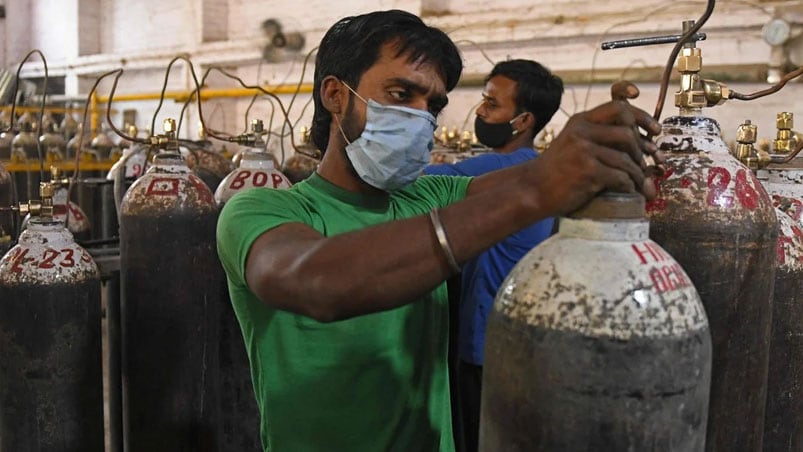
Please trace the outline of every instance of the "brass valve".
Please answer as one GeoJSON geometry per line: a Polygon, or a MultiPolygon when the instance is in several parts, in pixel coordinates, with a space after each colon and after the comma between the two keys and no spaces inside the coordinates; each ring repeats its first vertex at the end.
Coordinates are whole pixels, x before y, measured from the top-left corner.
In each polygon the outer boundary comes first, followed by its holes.
{"type": "Polygon", "coordinates": [[[31,200],[26,203],[21,203],[17,206],[13,207],[14,210],[18,210],[21,216],[25,216],[29,214],[33,217],[39,217],[45,219],[52,219],[53,215],[53,197],[55,190],[53,183],[48,182],[40,182],[40,196],[41,200],[31,200]]]}
{"type": "MultiPolygon", "coordinates": [[[[696,112],[702,108],[715,106],[723,103],[730,97],[730,90],[727,85],[714,80],[701,79],[699,73],[702,69],[702,58],[701,51],[694,42],[685,43],[678,58],[677,66],[681,75],[679,91],[675,93],[675,105],[680,108],[682,112],[696,112]]],[[[683,32],[685,33],[694,26],[694,21],[683,21],[683,32]]]]}
{"type": "Polygon", "coordinates": [[[153,135],[148,138],[149,144],[154,147],[158,147],[163,148],[168,151],[178,152],[178,145],[176,137],[176,122],[173,118],[168,118],[163,121],[163,127],[164,135],[153,135]]]}
{"type": "Polygon", "coordinates": [[[66,177],[62,177],[60,169],[56,166],[51,166],[50,169],[51,174],[51,178],[50,183],[54,185],[54,187],[60,187],[64,186],[69,185],[70,179],[66,177]]]}
{"type": "MultiPolygon", "coordinates": [[[[250,147],[256,147],[265,146],[265,141],[261,138],[267,133],[264,129],[264,124],[262,120],[258,119],[253,119],[251,122],[251,131],[234,137],[229,138],[229,141],[250,147]]],[[[304,133],[304,128],[302,128],[302,133],[304,133]]]]}
{"type": "Polygon", "coordinates": [[[299,134],[300,134],[300,140],[302,145],[306,145],[311,143],[311,130],[305,126],[301,126],[299,134]]]}
{"type": "Polygon", "coordinates": [[[134,138],[137,136],[138,132],[138,128],[133,124],[128,124],[128,129],[127,127],[128,133],[128,135],[133,138],[134,138]]]}
{"type": "Polygon", "coordinates": [[[754,145],[756,142],[758,133],[756,125],[752,124],[750,120],[744,120],[746,121],[737,128],[737,142],[734,153],[735,157],[749,168],[754,171],[765,168],[772,161],[771,156],[767,152],[757,149],[754,145]]]}
{"type": "Polygon", "coordinates": [[[463,152],[468,151],[472,148],[473,136],[472,132],[468,131],[463,131],[460,136],[460,139],[457,147],[458,151],[463,152]]]}
{"type": "Polygon", "coordinates": [[[788,154],[793,151],[797,144],[796,136],[792,130],[794,126],[793,123],[793,113],[789,112],[781,112],[777,114],[776,121],[777,132],[775,141],[773,139],[773,152],[779,154],[788,154]]]}

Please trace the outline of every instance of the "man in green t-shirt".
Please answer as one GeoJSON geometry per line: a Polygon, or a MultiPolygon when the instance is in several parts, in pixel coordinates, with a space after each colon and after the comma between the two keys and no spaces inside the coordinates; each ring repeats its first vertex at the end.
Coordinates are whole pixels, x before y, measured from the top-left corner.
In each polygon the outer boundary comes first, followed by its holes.
{"type": "Polygon", "coordinates": [[[325,154],[315,175],[285,191],[258,189],[241,193],[228,202],[218,223],[218,251],[228,277],[229,290],[250,358],[255,391],[261,415],[262,439],[265,450],[277,452],[334,451],[453,451],[446,358],[448,318],[444,280],[459,270],[459,265],[510,234],[541,219],[571,212],[602,190],[643,191],[642,151],[655,154],[655,145],[638,137],[638,126],[656,135],[661,127],[644,112],[618,100],[574,116],[540,159],[472,179],[443,176],[418,176],[428,162],[437,116],[460,77],[463,63],[454,44],[442,31],[425,25],[418,17],[401,11],[383,11],[339,20],[323,37],[317,54],[313,95],[315,103],[312,139],[325,154]]]}

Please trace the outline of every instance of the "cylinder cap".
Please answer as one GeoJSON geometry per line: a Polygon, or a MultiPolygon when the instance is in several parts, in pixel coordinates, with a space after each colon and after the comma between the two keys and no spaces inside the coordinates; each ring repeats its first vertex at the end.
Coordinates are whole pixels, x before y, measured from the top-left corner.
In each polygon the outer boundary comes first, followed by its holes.
{"type": "Polygon", "coordinates": [[[640,219],[645,217],[645,200],[642,195],[635,193],[627,193],[603,192],[579,209],[568,215],[568,217],[578,219],[594,219],[598,220],[613,219],[640,219]]]}

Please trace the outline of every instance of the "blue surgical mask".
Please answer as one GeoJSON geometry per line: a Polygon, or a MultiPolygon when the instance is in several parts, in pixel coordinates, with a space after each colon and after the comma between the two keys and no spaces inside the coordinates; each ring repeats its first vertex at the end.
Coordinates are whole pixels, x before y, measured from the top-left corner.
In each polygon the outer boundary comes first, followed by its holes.
{"type": "Polygon", "coordinates": [[[346,153],[358,175],[364,182],[376,188],[386,191],[394,191],[409,185],[418,178],[429,163],[430,153],[434,145],[435,117],[429,112],[413,108],[380,104],[371,99],[367,101],[346,85],[355,95],[367,104],[365,129],[356,140],[349,142],[338,121],[338,126],[347,142],[346,153]]]}

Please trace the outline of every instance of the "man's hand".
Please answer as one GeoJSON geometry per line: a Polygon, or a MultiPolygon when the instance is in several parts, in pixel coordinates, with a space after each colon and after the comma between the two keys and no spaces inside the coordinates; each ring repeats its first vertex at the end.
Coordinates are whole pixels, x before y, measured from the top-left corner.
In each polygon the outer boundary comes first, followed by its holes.
{"type": "Polygon", "coordinates": [[[645,130],[648,135],[657,135],[661,130],[661,125],[646,112],[629,104],[625,99],[637,96],[639,91],[631,83],[621,82],[613,86],[614,100],[590,110],[572,116],[550,147],[551,152],[545,152],[539,159],[538,164],[533,166],[533,177],[543,189],[539,201],[547,211],[559,215],[576,210],[598,193],[604,190],[623,192],[642,192],[649,200],[655,196],[653,183],[645,183],[645,155],[659,157],[655,144],[640,133],[639,129],[645,130]]]}

